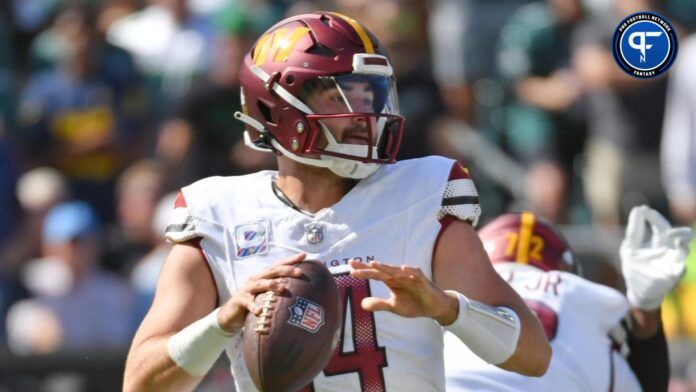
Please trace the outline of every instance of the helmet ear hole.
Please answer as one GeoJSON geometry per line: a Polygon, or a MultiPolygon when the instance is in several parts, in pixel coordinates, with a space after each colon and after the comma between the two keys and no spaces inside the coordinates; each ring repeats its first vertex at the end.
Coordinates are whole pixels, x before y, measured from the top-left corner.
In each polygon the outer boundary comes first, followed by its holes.
{"type": "Polygon", "coordinates": [[[258,100],[257,103],[258,108],[264,119],[267,123],[275,125],[275,122],[273,121],[271,109],[268,105],[261,100],[258,100]]]}

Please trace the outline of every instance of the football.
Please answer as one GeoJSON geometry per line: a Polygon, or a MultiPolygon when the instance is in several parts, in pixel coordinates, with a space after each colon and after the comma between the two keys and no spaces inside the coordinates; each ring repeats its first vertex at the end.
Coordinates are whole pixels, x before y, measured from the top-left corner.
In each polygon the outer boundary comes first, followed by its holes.
{"type": "Polygon", "coordinates": [[[328,362],[338,341],[338,335],[342,312],[339,292],[335,282],[327,267],[319,261],[306,260],[296,265],[305,275],[300,278],[288,278],[285,293],[279,294],[270,291],[256,296],[256,302],[262,306],[262,312],[258,317],[249,312],[245,322],[243,341],[243,353],[246,365],[253,381],[258,389],[263,392],[286,391],[296,391],[308,385],[328,362]]]}

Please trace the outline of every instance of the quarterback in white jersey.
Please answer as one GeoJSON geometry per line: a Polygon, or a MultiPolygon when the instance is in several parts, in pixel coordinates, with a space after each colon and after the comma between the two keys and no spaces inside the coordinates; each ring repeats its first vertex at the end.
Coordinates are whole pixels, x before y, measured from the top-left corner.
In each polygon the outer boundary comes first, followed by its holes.
{"type": "MultiPolygon", "coordinates": [[[[174,243],[197,238],[214,277],[220,303],[226,303],[249,277],[260,272],[278,260],[303,252],[310,258],[323,261],[334,275],[345,305],[343,338],[333,360],[314,383],[317,390],[347,391],[350,385],[363,386],[352,390],[410,390],[444,390],[440,326],[428,318],[404,318],[389,312],[370,313],[361,308],[361,301],[368,296],[389,297],[389,290],[383,282],[352,277],[348,263],[351,259],[366,263],[374,260],[403,261],[422,270],[432,280],[430,260],[441,225],[436,217],[444,215],[443,198],[446,193],[452,194],[445,202],[455,197],[475,196],[475,188],[457,163],[446,158],[430,157],[386,165],[358,184],[337,203],[314,214],[306,214],[291,208],[274,189],[277,173],[269,171],[238,177],[212,177],[183,188],[166,237],[174,243]],[[391,199],[389,203],[365,203],[365,200],[391,199]],[[419,182],[415,190],[410,181],[419,182]]],[[[240,350],[241,336],[237,334],[227,347],[234,377],[240,391],[254,390],[240,350]]],[[[457,218],[475,221],[478,216],[478,204],[457,204],[457,218]]]]}
{"type": "MultiPolygon", "coordinates": [[[[520,295],[541,321],[553,350],[553,356],[547,373],[539,378],[524,377],[488,364],[477,357],[458,339],[448,333],[445,338],[445,356],[448,391],[621,391],[666,390],[668,380],[661,374],[667,366],[666,355],[660,355],[660,350],[665,350],[662,331],[646,324],[648,317],[659,319],[659,312],[644,310],[633,304],[620,291],[591,282],[576,275],[577,265],[565,240],[554,226],[528,211],[498,217],[478,232],[495,269],[520,295]],[[640,382],[626,357],[632,348],[636,351],[631,355],[638,355],[641,349],[639,339],[627,336],[622,320],[628,316],[630,307],[640,320],[633,320],[629,334],[643,334],[642,340],[653,339],[654,350],[636,361],[648,362],[653,375],[642,374],[642,379],[652,379],[640,382]]],[[[655,219],[657,212],[639,206],[632,214],[632,229],[645,225],[645,219],[655,219]]],[[[669,270],[674,265],[682,265],[686,254],[674,255],[675,263],[665,259],[666,252],[644,249],[641,254],[659,255],[659,262],[669,270]]],[[[631,256],[625,255],[624,270],[628,272],[643,268],[635,259],[637,251],[631,256]]],[[[661,245],[663,250],[682,248],[687,242],[661,245]]],[[[633,245],[626,243],[624,248],[633,246],[635,251],[642,242],[642,238],[633,245]]],[[[667,279],[675,285],[680,272],[667,279]]],[[[658,281],[664,274],[656,273],[650,278],[658,281]]],[[[626,281],[630,290],[637,282],[626,281]]],[[[688,237],[689,233],[681,233],[681,239],[688,237]]],[[[662,296],[667,292],[658,290],[662,296]]]]}
{"type": "Polygon", "coordinates": [[[455,161],[437,157],[395,162],[403,130],[403,118],[399,114],[392,68],[381,44],[355,20],[337,13],[316,12],[284,19],[265,33],[245,58],[241,68],[243,110],[235,116],[247,125],[246,140],[252,148],[271,151],[278,156],[278,170],[236,177],[204,179],[182,189],[167,232],[167,239],[175,244],[162,269],[153,305],[135,335],[126,365],[124,391],[194,389],[224,349],[227,353],[239,391],[255,391],[240,355],[244,321],[248,313],[261,314],[253,297],[269,290],[282,293],[286,279],[301,276],[301,270],[293,266],[307,258],[322,260],[333,273],[344,302],[343,335],[330,362],[305,389],[319,391],[436,391],[445,389],[442,327],[452,332],[482,358],[505,369],[536,377],[546,372],[551,351],[540,324],[516,293],[493,269],[473,228],[479,216],[478,194],[466,170],[455,161]]]}

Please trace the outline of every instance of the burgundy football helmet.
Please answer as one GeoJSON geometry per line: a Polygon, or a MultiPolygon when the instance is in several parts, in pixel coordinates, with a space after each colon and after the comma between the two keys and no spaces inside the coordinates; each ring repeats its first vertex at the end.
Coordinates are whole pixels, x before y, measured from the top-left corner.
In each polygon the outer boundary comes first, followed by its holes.
{"type": "Polygon", "coordinates": [[[382,164],[395,162],[403,132],[403,119],[399,114],[393,70],[383,47],[371,33],[354,20],[344,15],[331,12],[316,12],[288,18],[276,24],[260,37],[244,60],[240,72],[242,112],[236,112],[235,117],[246,124],[245,141],[252,148],[280,153],[296,161],[309,165],[328,168],[340,176],[351,178],[364,178],[372,173],[382,164]],[[350,124],[338,139],[330,130],[337,120],[350,124]]]}
{"type": "Polygon", "coordinates": [[[578,273],[578,266],[567,242],[558,229],[550,222],[530,212],[520,212],[501,215],[479,230],[478,234],[492,263],[499,263],[506,262],[526,264],[539,268],[545,271],[556,270],[563,270],[578,273]]]}

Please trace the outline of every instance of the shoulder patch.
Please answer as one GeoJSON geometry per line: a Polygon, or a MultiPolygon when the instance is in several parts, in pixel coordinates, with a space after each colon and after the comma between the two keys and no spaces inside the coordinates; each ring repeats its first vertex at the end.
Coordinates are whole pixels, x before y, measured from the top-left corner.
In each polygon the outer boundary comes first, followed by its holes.
{"type": "Polygon", "coordinates": [[[269,248],[269,242],[270,224],[266,221],[259,221],[255,222],[251,222],[235,226],[234,232],[236,255],[239,258],[244,258],[267,253],[269,248]]]}

